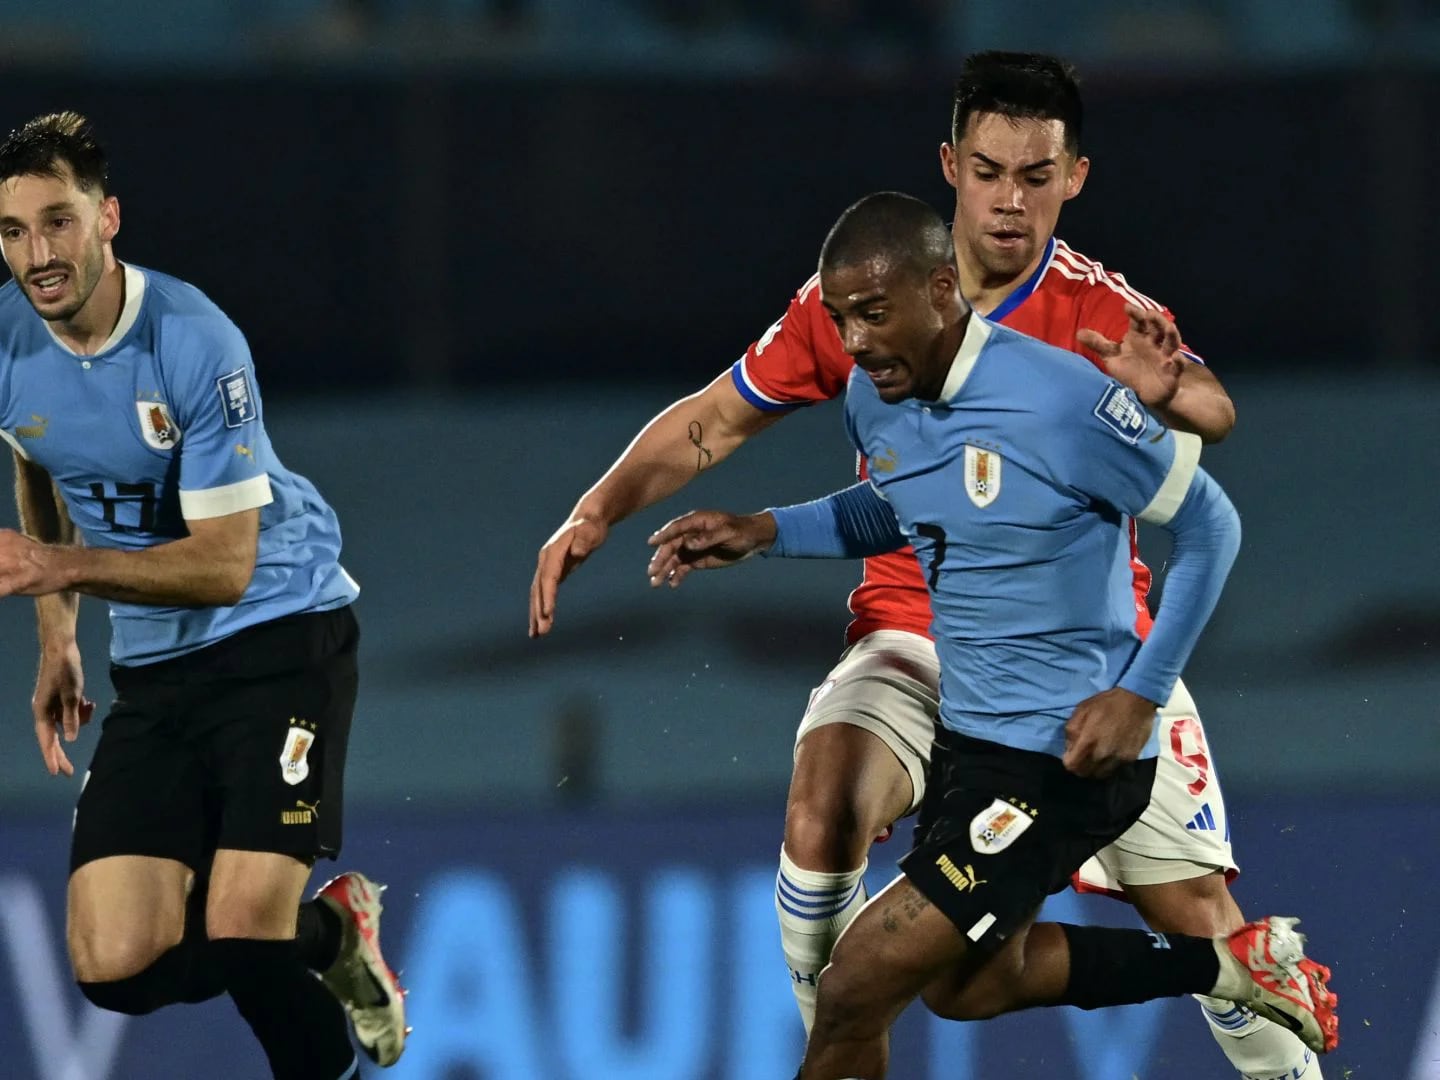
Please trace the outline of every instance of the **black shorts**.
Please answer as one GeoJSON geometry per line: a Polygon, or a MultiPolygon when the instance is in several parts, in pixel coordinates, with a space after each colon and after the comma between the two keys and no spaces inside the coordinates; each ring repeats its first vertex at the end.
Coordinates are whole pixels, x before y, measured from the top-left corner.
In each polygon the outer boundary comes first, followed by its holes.
{"type": "Polygon", "coordinates": [[[88,861],[118,854],[172,858],[202,872],[217,848],[277,852],[308,861],[320,855],[335,858],[341,845],[344,763],[357,689],[358,624],[349,606],[335,610],[292,615],[254,626],[202,649],[150,665],[111,667],[117,697],[106,720],[78,801],[71,853],[71,872],[88,861]]]}
{"type": "Polygon", "coordinates": [[[1119,837],[1142,815],[1150,800],[1156,766],[1155,758],[1128,763],[1106,780],[1085,779],[1067,771],[1059,758],[1049,754],[1019,750],[940,728],[933,748],[929,781],[915,832],[914,848],[899,862],[902,870],[920,892],[950,919],[974,946],[994,952],[1039,908],[1047,895],[1063,890],[1084,861],[1119,837]]]}

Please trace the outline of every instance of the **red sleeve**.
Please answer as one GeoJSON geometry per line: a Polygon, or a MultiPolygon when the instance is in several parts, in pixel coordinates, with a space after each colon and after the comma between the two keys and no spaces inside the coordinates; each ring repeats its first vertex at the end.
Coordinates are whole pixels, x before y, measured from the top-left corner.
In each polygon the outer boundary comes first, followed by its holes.
{"type": "MultiPolygon", "coordinates": [[[[1150,310],[1158,310],[1173,323],[1176,318],[1168,308],[1130,288],[1120,275],[1107,273],[1107,277],[1116,282],[1116,286],[1100,285],[1088,289],[1083,301],[1077,329],[1093,329],[1112,341],[1120,341],[1129,329],[1129,320],[1124,307],[1131,303],[1150,310]]],[[[1076,341],[1073,348],[1103,371],[1104,367],[1097,354],[1076,341]]],[[[1205,360],[1182,341],[1181,350],[1190,360],[1205,365],[1205,360]]]]}
{"type": "Polygon", "coordinates": [[[834,327],[820,301],[818,277],[814,277],[801,288],[780,320],[773,324],[733,367],[731,373],[736,388],[747,401],[763,410],[772,411],[829,400],[843,394],[853,361],[844,353],[834,327]]]}

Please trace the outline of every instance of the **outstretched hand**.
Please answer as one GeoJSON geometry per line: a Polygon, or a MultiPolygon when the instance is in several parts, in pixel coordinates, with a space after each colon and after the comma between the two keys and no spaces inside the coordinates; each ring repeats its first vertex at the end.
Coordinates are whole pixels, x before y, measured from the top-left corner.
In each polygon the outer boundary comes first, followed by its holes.
{"type": "Polygon", "coordinates": [[[560,583],[591,554],[604,543],[608,535],[608,525],[602,521],[578,517],[567,520],[540,549],[530,591],[529,620],[529,637],[545,635],[553,627],[556,597],[560,583]]]}
{"type": "Polygon", "coordinates": [[[1079,776],[1102,779],[1110,775],[1122,764],[1136,760],[1153,731],[1157,707],[1155,703],[1124,689],[1117,687],[1092,696],[1077,705],[1066,725],[1066,748],[1062,761],[1067,770],[1079,776]]]}
{"type": "Polygon", "coordinates": [[[74,769],[61,744],[61,735],[68,743],[77,740],[80,727],[91,720],[95,705],[84,696],[84,676],[78,647],[72,642],[64,647],[43,651],[32,706],[37,741],[49,775],[73,776],[74,769]]]}
{"type": "Polygon", "coordinates": [[[1077,334],[1077,342],[1095,352],[1101,359],[1107,372],[1133,391],[1146,408],[1161,409],[1168,407],[1178,390],[1187,361],[1181,352],[1181,337],[1173,322],[1162,313],[1127,303],[1125,310],[1131,324],[1121,342],[1114,342],[1092,329],[1080,329],[1077,334]]]}
{"type": "Polygon", "coordinates": [[[776,530],[774,517],[768,513],[736,515],[718,511],[695,511],[672,520],[651,536],[647,542],[656,549],[647,570],[652,588],[665,583],[676,588],[692,570],[719,568],[729,566],[767,548],[774,542],[776,530]]]}

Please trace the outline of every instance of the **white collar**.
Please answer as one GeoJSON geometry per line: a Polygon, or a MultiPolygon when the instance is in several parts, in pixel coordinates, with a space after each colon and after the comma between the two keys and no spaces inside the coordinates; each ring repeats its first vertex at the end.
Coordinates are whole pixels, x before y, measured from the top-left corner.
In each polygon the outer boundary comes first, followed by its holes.
{"type": "MultiPolygon", "coordinates": [[[[147,282],[143,272],[127,264],[122,264],[125,287],[125,301],[115,328],[101,347],[92,356],[100,356],[117,345],[134,325],[138,317],[147,282]]],[[[47,331],[57,344],[73,355],[81,356],[57,335],[48,320],[42,320],[47,331]]],[[[88,359],[92,354],[84,354],[88,359]]]]}
{"type": "Polygon", "coordinates": [[[994,325],[972,309],[969,316],[964,336],[956,353],[941,392],[939,401],[950,402],[959,394],[990,337],[994,325]]]}

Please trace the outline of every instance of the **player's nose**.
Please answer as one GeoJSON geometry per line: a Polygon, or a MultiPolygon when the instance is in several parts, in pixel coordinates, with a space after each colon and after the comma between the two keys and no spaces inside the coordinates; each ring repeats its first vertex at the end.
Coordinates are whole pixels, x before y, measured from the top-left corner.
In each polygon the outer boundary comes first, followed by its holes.
{"type": "Polygon", "coordinates": [[[869,350],[869,336],[863,324],[847,324],[842,337],[842,346],[845,352],[853,357],[862,355],[869,350]]]}
{"type": "Polygon", "coordinates": [[[995,186],[995,200],[994,207],[995,211],[1005,213],[1016,213],[1023,209],[1023,199],[1021,185],[1012,181],[1002,181],[995,186]]]}

